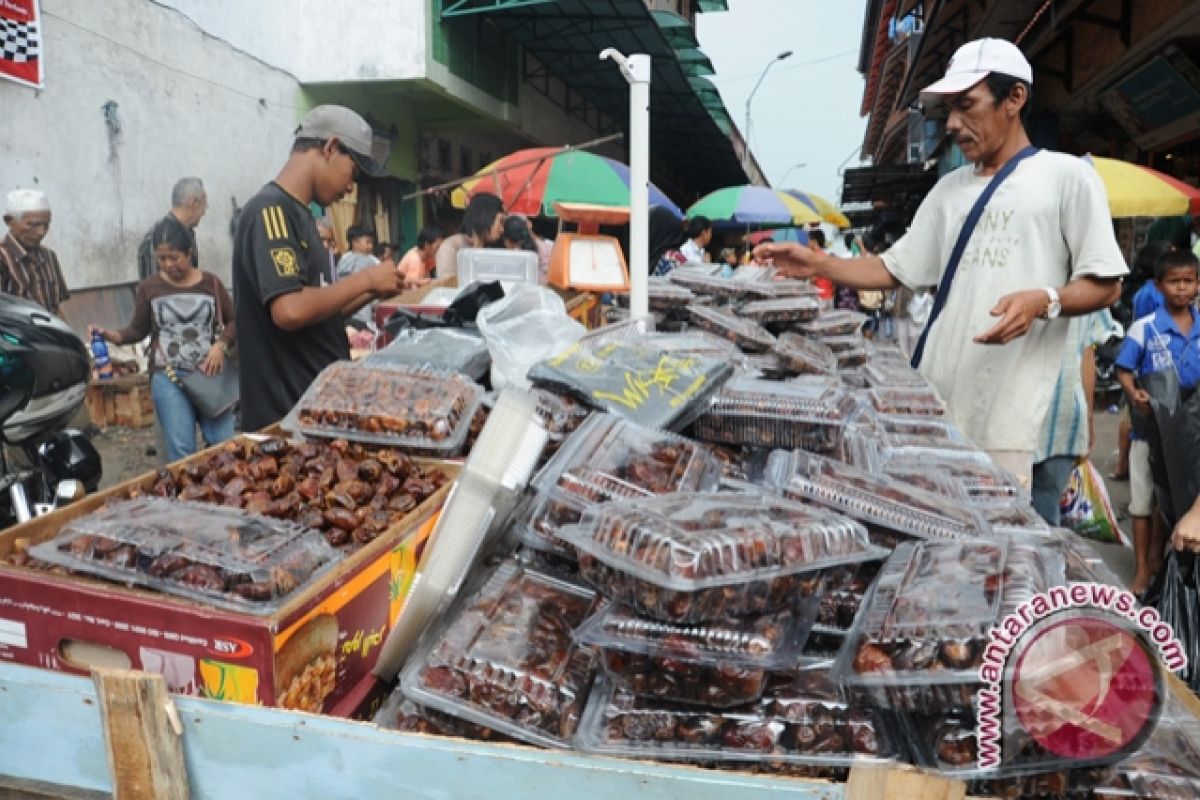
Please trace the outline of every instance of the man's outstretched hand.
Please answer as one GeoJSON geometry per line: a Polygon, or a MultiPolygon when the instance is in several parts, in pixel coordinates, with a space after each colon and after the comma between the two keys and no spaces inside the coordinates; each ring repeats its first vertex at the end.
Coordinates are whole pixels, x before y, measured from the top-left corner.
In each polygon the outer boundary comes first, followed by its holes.
{"type": "Polygon", "coordinates": [[[1030,290],[1004,295],[990,312],[993,317],[999,317],[999,321],[988,331],[974,338],[974,342],[982,344],[1006,344],[1026,334],[1034,323],[1046,310],[1050,299],[1044,290],[1030,290]]]}
{"type": "Polygon", "coordinates": [[[820,274],[818,266],[825,256],[815,252],[807,246],[791,242],[759,244],[753,251],[753,256],[757,261],[764,262],[770,260],[787,277],[809,278],[820,274]]]}

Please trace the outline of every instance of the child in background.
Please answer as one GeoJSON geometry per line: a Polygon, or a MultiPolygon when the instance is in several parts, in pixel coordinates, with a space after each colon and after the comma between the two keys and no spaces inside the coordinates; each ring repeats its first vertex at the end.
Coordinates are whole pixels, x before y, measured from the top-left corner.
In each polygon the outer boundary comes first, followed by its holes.
{"type": "MultiPolygon", "coordinates": [[[[1181,391],[1193,390],[1200,381],[1200,328],[1196,324],[1197,313],[1193,306],[1200,280],[1200,267],[1194,254],[1187,250],[1172,249],[1161,258],[1155,268],[1155,284],[1165,303],[1157,311],[1134,322],[1127,335],[1117,360],[1118,378],[1135,412],[1145,415],[1151,414],[1151,396],[1141,381],[1146,375],[1173,368],[1178,374],[1181,391]]],[[[1162,563],[1166,537],[1160,526],[1152,525],[1153,487],[1150,471],[1150,443],[1135,433],[1130,455],[1130,513],[1133,518],[1136,571],[1130,590],[1138,595],[1147,589],[1162,563]]]]}
{"type": "Polygon", "coordinates": [[[721,277],[726,278],[732,277],[739,264],[737,248],[727,247],[721,250],[719,256],[719,261],[722,265],[721,273],[721,277]]]}

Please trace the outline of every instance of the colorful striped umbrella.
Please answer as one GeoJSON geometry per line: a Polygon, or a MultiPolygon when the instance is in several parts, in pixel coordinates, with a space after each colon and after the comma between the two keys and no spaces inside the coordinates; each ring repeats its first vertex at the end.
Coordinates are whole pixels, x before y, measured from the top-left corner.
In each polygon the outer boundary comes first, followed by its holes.
{"type": "Polygon", "coordinates": [[[1098,171],[1106,189],[1111,218],[1177,216],[1188,214],[1200,214],[1200,190],[1179,180],[1147,167],[1119,160],[1089,155],[1082,156],[1098,171]]]}
{"type": "Polygon", "coordinates": [[[818,195],[812,193],[788,189],[786,193],[806,204],[825,221],[839,228],[850,228],[851,224],[848,218],[830,201],[818,195]]]}
{"type": "Polygon", "coordinates": [[[705,216],[715,223],[728,225],[781,226],[799,225],[821,221],[820,215],[803,202],[783,192],[760,186],[748,185],[719,189],[703,197],[687,210],[688,217],[705,216]]]}
{"type": "MultiPolygon", "coordinates": [[[[471,196],[479,192],[488,192],[500,196],[507,212],[535,216],[555,216],[554,202],[626,207],[630,204],[629,167],[616,160],[581,150],[562,150],[558,148],[531,148],[514,152],[490,164],[451,193],[451,203],[458,208],[465,208],[471,196]]],[[[652,183],[649,188],[649,204],[667,207],[678,217],[683,217],[682,210],[652,183]]]]}

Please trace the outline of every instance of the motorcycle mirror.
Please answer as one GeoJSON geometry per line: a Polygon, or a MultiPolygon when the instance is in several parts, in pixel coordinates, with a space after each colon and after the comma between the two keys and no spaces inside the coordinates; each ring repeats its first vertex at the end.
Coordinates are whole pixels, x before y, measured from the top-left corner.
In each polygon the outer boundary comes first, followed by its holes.
{"type": "Polygon", "coordinates": [[[59,482],[56,487],[55,496],[55,506],[60,507],[71,503],[80,499],[85,496],[86,492],[84,485],[81,481],[74,479],[66,479],[59,482]]]}

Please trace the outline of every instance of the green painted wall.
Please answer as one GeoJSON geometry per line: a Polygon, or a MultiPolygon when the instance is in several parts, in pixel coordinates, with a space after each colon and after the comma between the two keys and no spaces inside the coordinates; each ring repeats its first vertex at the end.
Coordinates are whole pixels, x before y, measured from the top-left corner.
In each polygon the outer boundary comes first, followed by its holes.
{"type": "Polygon", "coordinates": [[[520,78],[520,48],[483,13],[441,20],[442,0],[430,0],[431,42],[432,58],[447,68],[451,73],[496,98],[512,104],[517,104],[520,78]]]}

